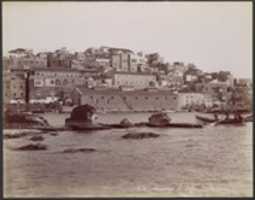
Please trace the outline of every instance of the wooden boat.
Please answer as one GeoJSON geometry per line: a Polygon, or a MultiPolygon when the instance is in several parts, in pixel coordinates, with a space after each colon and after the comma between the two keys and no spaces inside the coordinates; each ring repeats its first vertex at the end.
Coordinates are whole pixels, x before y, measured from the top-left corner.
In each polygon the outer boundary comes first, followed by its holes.
{"type": "Polygon", "coordinates": [[[247,122],[253,122],[253,115],[248,115],[250,116],[245,117],[244,121],[247,122]]]}
{"type": "Polygon", "coordinates": [[[196,116],[196,120],[197,119],[204,122],[209,123],[213,123],[217,121],[216,119],[209,118],[201,116],[196,115],[195,118],[196,116]]]}
{"type": "Polygon", "coordinates": [[[161,125],[154,125],[147,123],[146,125],[150,127],[165,128],[202,128],[204,127],[200,124],[186,123],[172,123],[161,125]]]}
{"type": "Polygon", "coordinates": [[[215,125],[243,125],[244,124],[244,120],[242,119],[226,119],[218,121],[215,125]]]}

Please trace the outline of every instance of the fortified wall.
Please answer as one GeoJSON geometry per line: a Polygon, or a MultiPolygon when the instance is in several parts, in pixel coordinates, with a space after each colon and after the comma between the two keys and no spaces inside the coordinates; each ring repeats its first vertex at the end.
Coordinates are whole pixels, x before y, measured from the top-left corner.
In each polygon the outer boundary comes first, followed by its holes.
{"type": "Polygon", "coordinates": [[[177,101],[177,95],[172,93],[169,91],[158,91],[160,90],[150,91],[139,90],[133,91],[123,91],[110,89],[106,90],[102,90],[82,89],[76,88],[72,94],[72,98],[74,103],[80,105],[88,104],[93,106],[99,111],[107,112],[112,111],[155,111],[172,110],[176,110],[178,105],[177,101]]]}

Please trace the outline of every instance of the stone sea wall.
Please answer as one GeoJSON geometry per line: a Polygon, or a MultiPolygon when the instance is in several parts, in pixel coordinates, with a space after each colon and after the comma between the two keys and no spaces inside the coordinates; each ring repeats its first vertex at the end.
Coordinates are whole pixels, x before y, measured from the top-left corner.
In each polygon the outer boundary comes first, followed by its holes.
{"type": "Polygon", "coordinates": [[[154,111],[173,110],[177,110],[177,95],[170,93],[166,91],[154,92],[134,92],[130,91],[122,92],[105,92],[91,91],[82,94],[80,98],[79,103],[83,105],[88,104],[93,106],[99,111],[154,111]]]}

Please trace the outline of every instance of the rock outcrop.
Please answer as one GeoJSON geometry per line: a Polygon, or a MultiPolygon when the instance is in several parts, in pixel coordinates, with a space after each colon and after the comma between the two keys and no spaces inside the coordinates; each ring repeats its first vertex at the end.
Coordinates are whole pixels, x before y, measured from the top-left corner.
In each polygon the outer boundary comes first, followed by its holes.
{"type": "Polygon", "coordinates": [[[66,127],[75,130],[98,130],[108,128],[108,127],[102,125],[95,122],[95,112],[96,112],[95,108],[87,104],[86,105],[78,106],[76,107],[72,110],[70,118],[67,118],[65,122],[66,127]]]}
{"type": "Polygon", "coordinates": [[[44,139],[45,138],[39,135],[35,135],[37,136],[33,136],[29,139],[32,141],[43,141],[44,139]]]}
{"type": "Polygon", "coordinates": [[[171,120],[171,119],[172,118],[168,117],[167,113],[160,112],[158,113],[152,114],[149,118],[149,123],[148,121],[149,125],[154,126],[165,126],[170,124],[171,120]]]}
{"type": "Polygon", "coordinates": [[[66,149],[62,152],[65,153],[75,153],[82,152],[83,153],[94,152],[97,150],[93,148],[69,148],[71,149],[66,149]]]}
{"type": "Polygon", "coordinates": [[[132,127],[133,125],[133,123],[129,120],[126,118],[125,118],[120,121],[120,125],[124,127],[132,127]]]}
{"type": "Polygon", "coordinates": [[[27,151],[34,151],[43,150],[47,150],[47,146],[43,144],[39,143],[33,144],[35,143],[33,143],[29,144],[23,145],[19,147],[13,148],[14,150],[27,151]]]}
{"type": "Polygon", "coordinates": [[[127,139],[137,139],[152,138],[156,138],[160,136],[161,135],[151,132],[135,132],[133,133],[128,133],[122,136],[122,138],[127,139]]]}
{"type": "Polygon", "coordinates": [[[4,117],[4,128],[11,129],[30,129],[45,128],[50,127],[48,122],[45,118],[41,117],[41,116],[26,112],[20,112],[6,111],[4,117]]]}

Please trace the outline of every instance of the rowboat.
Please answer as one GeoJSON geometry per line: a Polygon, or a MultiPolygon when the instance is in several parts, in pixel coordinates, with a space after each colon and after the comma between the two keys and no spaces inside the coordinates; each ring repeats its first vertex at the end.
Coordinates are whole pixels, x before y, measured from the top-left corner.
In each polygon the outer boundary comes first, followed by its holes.
{"type": "Polygon", "coordinates": [[[226,119],[218,121],[215,125],[243,125],[244,124],[244,120],[242,119],[226,119]]]}
{"type": "Polygon", "coordinates": [[[217,121],[217,119],[208,118],[206,117],[196,115],[195,118],[196,116],[196,120],[197,119],[204,122],[209,123],[213,123],[217,121]]]}

